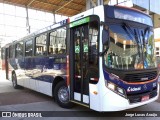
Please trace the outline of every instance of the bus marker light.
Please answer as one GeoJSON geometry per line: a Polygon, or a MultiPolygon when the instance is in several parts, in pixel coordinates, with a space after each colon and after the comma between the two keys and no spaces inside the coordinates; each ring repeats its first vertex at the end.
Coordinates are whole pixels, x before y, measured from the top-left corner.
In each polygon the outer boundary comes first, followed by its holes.
{"type": "Polygon", "coordinates": [[[97,91],[93,91],[93,92],[96,96],[98,93],[97,91]]]}
{"type": "Polygon", "coordinates": [[[124,93],[123,89],[122,89],[118,87],[117,86],[117,91],[122,94],[124,94],[124,93]]]}

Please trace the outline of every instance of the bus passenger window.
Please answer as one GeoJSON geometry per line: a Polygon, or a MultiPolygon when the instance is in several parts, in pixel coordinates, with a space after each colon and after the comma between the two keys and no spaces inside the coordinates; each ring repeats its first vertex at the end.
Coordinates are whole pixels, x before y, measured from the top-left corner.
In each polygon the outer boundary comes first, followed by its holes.
{"type": "Polygon", "coordinates": [[[23,57],[23,42],[20,42],[16,44],[16,58],[23,57]]]}
{"type": "Polygon", "coordinates": [[[35,47],[36,49],[35,52],[36,50],[35,55],[38,56],[46,55],[47,51],[46,40],[47,42],[47,33],[41,35],[37,37],[36,38],[36,47],[35,47]]]}
{"type": "Polygon", "coordinates": [[[90,49],[89,50],[89,63],[95,66],[99,65],[98,64],[98,24],[95,20],[95,24],[94,22],[90,24],[89,35],[89,42],[90,40],[89,45],[90,49]]]}
{"type": "Polygon", "coordinates": [[[10,46],[9,47],[9,58],[13,58],[14,54],[14,46],[12,45],[10,46]]]}
{"type": "Polygon", "coordinates": [[[26,42],[25,45],[25,56],[32,56],[33,46],[32,40],[30,40],[26,42]]]}
{"type": "Polygon", "coordinates": [[[50,33],[49,48],[49,55],[56,54],[64,54],[66,51],[66,28],[61,28],[59,29],[58,29],[50,33]]]}
{"type": "MultiPolygon", "coordinates": [[[[94,22],[90,22],[89,27],[89,71],[88,73],[90,78],[94,78],[98,79],[99,77],[99,71],[98,64],[99,66],[98,55],[98,33],[99,35],[98,31],[99,25],[98,26],[98,21],[92,21],[94,22]]],[[[90,83],[97,84],[98,81],[91,81],[89,80],[90,83]]]]}
{"type": "Polygon", "coordinates": [[[1,51],[1,59],[4,60],[5,58],[5,48],[2,48],[1,51]]]}

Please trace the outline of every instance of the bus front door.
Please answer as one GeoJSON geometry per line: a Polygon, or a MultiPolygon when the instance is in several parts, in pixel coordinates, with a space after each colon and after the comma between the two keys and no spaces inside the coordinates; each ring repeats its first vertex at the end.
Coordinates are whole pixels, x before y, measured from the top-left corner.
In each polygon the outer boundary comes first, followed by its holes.
{"type": "Polygon", "coordinates": [[[75,102],[77,102],[84,105],[89,106],[89,81],[87,77],[88,70],[88,49],[89,39],[88,41],[89,35],[88,24],[83,24],[85,25],[78,26],[71,29],[71,38],[70,55],[70,71],[71,87],[70,91],[71,95],[71,100],[75,102]]]}

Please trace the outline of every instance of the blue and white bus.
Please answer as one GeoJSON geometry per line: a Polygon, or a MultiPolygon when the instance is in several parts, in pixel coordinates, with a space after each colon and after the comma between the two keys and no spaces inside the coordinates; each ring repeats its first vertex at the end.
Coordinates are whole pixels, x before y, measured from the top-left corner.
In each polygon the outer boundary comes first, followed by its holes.
{"type": "Polygon", "coordinates": [[[101,5],[86,11],[55,24],[38,31],[19,40],[9,44],[2,48],[3,65],[6,71],[6,78],[12,80],[14,89],[20,86],[28,88],[53,97],[60,106],[66,108],[70,108],[75,103],[85,106],[96,111],[118,111],[132,108],[144,105],[154,101],[158,99],[159,91],[158,78],[158,74],[154,49],[153,25],[151,17],[144,13],[135,9],[118,6],[113,6],[101,5]]]}

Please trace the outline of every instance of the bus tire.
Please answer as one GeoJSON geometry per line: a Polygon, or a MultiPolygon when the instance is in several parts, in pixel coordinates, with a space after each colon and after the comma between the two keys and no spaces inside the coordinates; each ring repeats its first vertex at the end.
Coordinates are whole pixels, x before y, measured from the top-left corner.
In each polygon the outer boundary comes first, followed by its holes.
{"type": "Polygon", "coordinates": [[[55,88],[54,92],[54,96],[55,100],[58,104],[60,107],[64,108],[68,108],[68,109],[73,107],[73,102],[72,104],[69,100],[69,93],[68,88],[65,82],[63,81],[62,81],[58,83],[55,88]]]}
{"type": "Polygon", "coordinates": [[[15,89],[18,89],[19,87],[17,84],[17,78],[15,73],[13,73],[12,76],[12,84],[15,89]]]}

